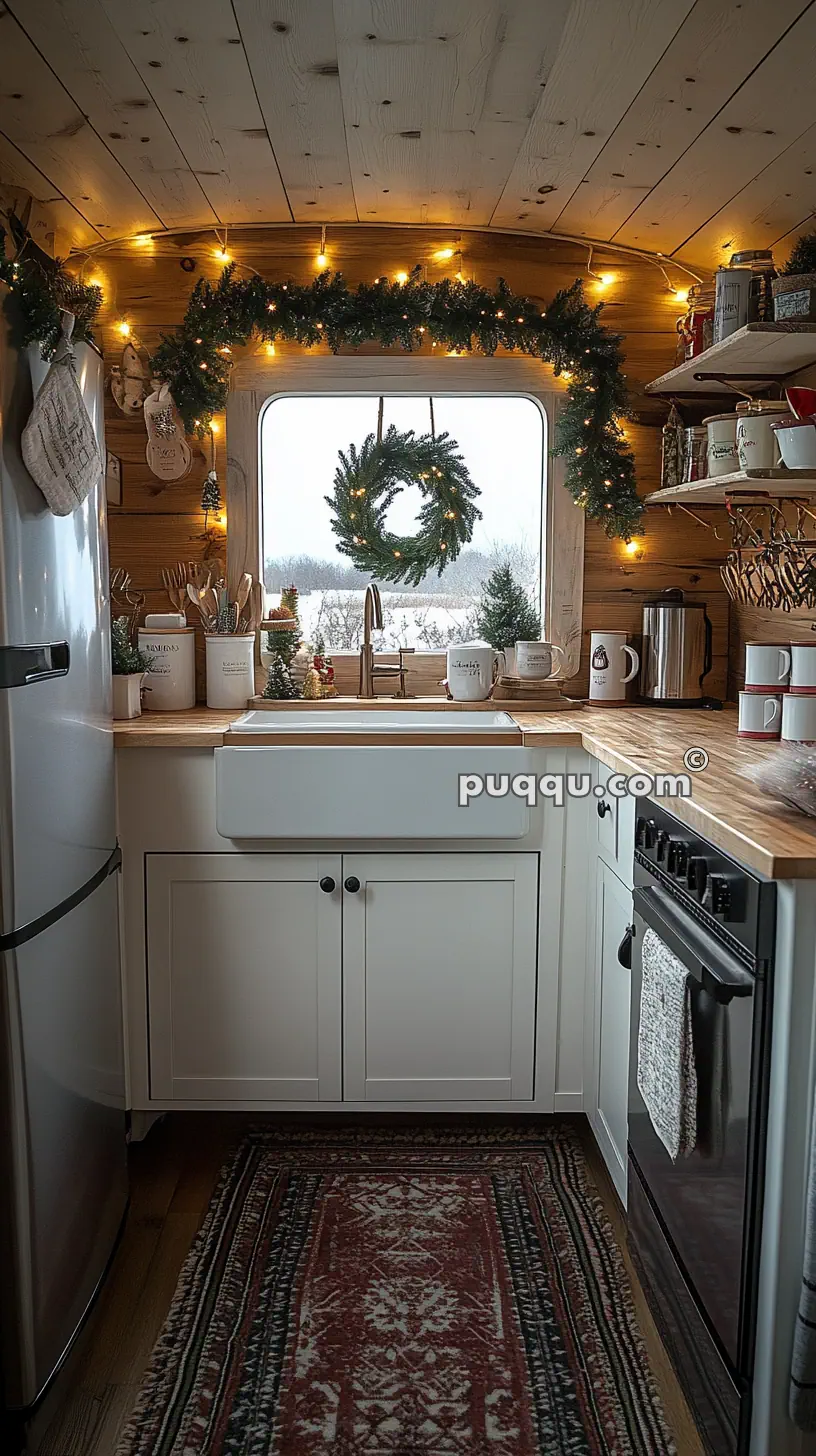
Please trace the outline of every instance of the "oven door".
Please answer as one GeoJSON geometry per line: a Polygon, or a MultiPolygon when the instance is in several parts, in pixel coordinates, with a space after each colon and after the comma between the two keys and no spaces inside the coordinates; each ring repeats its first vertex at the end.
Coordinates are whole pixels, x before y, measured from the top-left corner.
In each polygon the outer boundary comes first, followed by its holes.
{"type": "Polygon", "coordinates": [[[756,1253],[750,1231],[756,1222],[757,1067],[761,1057],[763,983],[664,891],[654,884],[634,889],[635,919],[632,953],[632,1052],[630,1061],[629,1148],[644,1191],[705,1325],[735,1376],[749,1379],[753,1360],[752,1262],[756,1253]],[[637,1085],[638,1033],[642,979],[641,952],[645,928],[651,927],[688,969],[692,1006],[693,1040],[698,1083],[697,1144],[691,1155],[673,1161],[653,1127],[637,1085]]]}

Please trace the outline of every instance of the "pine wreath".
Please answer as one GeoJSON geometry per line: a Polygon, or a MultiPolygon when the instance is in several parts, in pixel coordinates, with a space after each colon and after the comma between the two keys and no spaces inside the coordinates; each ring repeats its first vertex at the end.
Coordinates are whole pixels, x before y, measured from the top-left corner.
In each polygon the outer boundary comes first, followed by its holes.
{"type": "Polygon", "coordinates": [[[434,567],[439,574],[471,539],[474,526],[482,514],[474,503],[479,493],[458,451],[458,444],[446,434],[415,436],[414,431],[400,432],[391,424],[380,441],[372,432],[358,449],[352,443],[347,454],[340,452],[332,496],[324,497],[332,512],[332,529],[339,539],[338,551],[349,557],[357,568],[382,580],[403,581],[417,586],[434,567]],[[424,499],[419,513],[419,530],[415,536],[399,536],[385,529],[386,512],[404,486],[417,485],[424,499]]]}

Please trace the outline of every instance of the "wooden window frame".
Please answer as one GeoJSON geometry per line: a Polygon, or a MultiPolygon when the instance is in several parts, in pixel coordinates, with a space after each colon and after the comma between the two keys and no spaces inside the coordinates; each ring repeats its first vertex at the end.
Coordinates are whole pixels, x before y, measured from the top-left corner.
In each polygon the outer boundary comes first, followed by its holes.
{"type": "MultiPolygon", "coordinates": [[[[231,581],[245,571],[262,580],[260,429],[262,413],[272,400],[288,395],[342,394],[363,395],[399,394],[425,396],[509,394],[531,398],[545,412],[549,442],[565,395],[556,389],[549,367],[528,357],[461,357],[454,359],[407,355],[401,358],[373,356],[269,356],[260,353],[235,365],[227,405],[227,565],[231,581]]],[[[572,500],[564,485],[564,461],[545,452],[543,530],[543,633],[565,652],[564,677],[574,677],[580,666],[584,564],[584,512],[572,500]]]]}

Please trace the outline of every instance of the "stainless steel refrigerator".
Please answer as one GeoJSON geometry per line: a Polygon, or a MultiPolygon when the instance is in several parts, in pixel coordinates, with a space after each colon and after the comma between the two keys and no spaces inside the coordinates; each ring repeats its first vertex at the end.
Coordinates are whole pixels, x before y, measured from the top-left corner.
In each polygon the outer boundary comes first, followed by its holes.
{"type": "MultiPolygon", "coordinates": [[[[0,285],[0,1308],[1,1410],[27,1410],[36,1402],[62,1361],[106,1271],[127,1204],[125,1103],[118,919],[105,493],[103,479],[77,512],[55,518],[24,467],[19,441],[32,404],[32,371],[41,378],[44,366],[13,349],[9,327],[14,301],[0,285]]],[[[77,346],[77,368],[83,396],[99,438],[103,442],[102,361],[96,349],[77,346]]]]}

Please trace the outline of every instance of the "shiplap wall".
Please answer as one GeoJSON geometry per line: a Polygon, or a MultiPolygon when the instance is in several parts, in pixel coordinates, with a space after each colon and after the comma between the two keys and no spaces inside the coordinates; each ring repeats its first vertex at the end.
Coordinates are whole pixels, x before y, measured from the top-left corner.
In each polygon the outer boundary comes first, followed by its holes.
{"type": "MultiPolygon", "coordinates": [[[[585,275],[586,249],[552,240],[472,233],[462,237],[462,256],[443,265],[433,259],[434,252],[458,242],[447,230],[335,227],[331,229],[326,249],[332,266],[342,270],[350,283],[424,263],[432,280],[461,265],[463,273],[491,286],[501,274],[514,288],[547,303],[556,291],[583,275],[589,298],[607,303],[605,322],[624,335],[627,373],[637,420],[627,426],[643,494],[657,488],[664,407],[643,395],[643,384],[674,363],[676,304],[658,267],[597,250],[594,270],[614,274],[614,282],[603,290],[585,275]]],[[[729,605],[718,574],[726,543],[682,513],[660,510],[649,510],[641,560],[634,560],[590,522],[586,533],[582,669],[571,690],[587,692],[587,647],[593,627],[620,628],[635,636],[639,631],[643,598],[668,586],[679,586],[707,602],[714,625],[715,669],[707,683],[709,692],[722,695],[726,689],[729,605]]],[[[144,460],[145,434],[141,421],[125,420],[108,396],[106,411],[109,448],[123,460],[123,504],[111,510],[111,561],[130,569],[135,585],[146,590],[148,610],[166,606],[159,573],[162,566],[204,555],[200,494],[209,461],[197,446],[191,474],[181,483],[165,486],[151,475],[144,460]]],[[[106,293],[101,332],[108,367],[121,357],[122,339],[115,326],[124,317],[145,352],[154,349],[161,335],[180,321],[192,285],[198,276],[217,277],[213,236],[164,239],[151,250],[133,245],[100,254],[85,265],[85,278],[100,278],[106,293]],[[179,267],[182,256],[196,257],[197,271],[191,275],[179,267]]],[[[230,252],[268,277],[312,277],[320,231],[293,227],[230,234],[230,252]]],[[[219,435],[219,473],[224,487],[224,430],[219,435]]]]}

